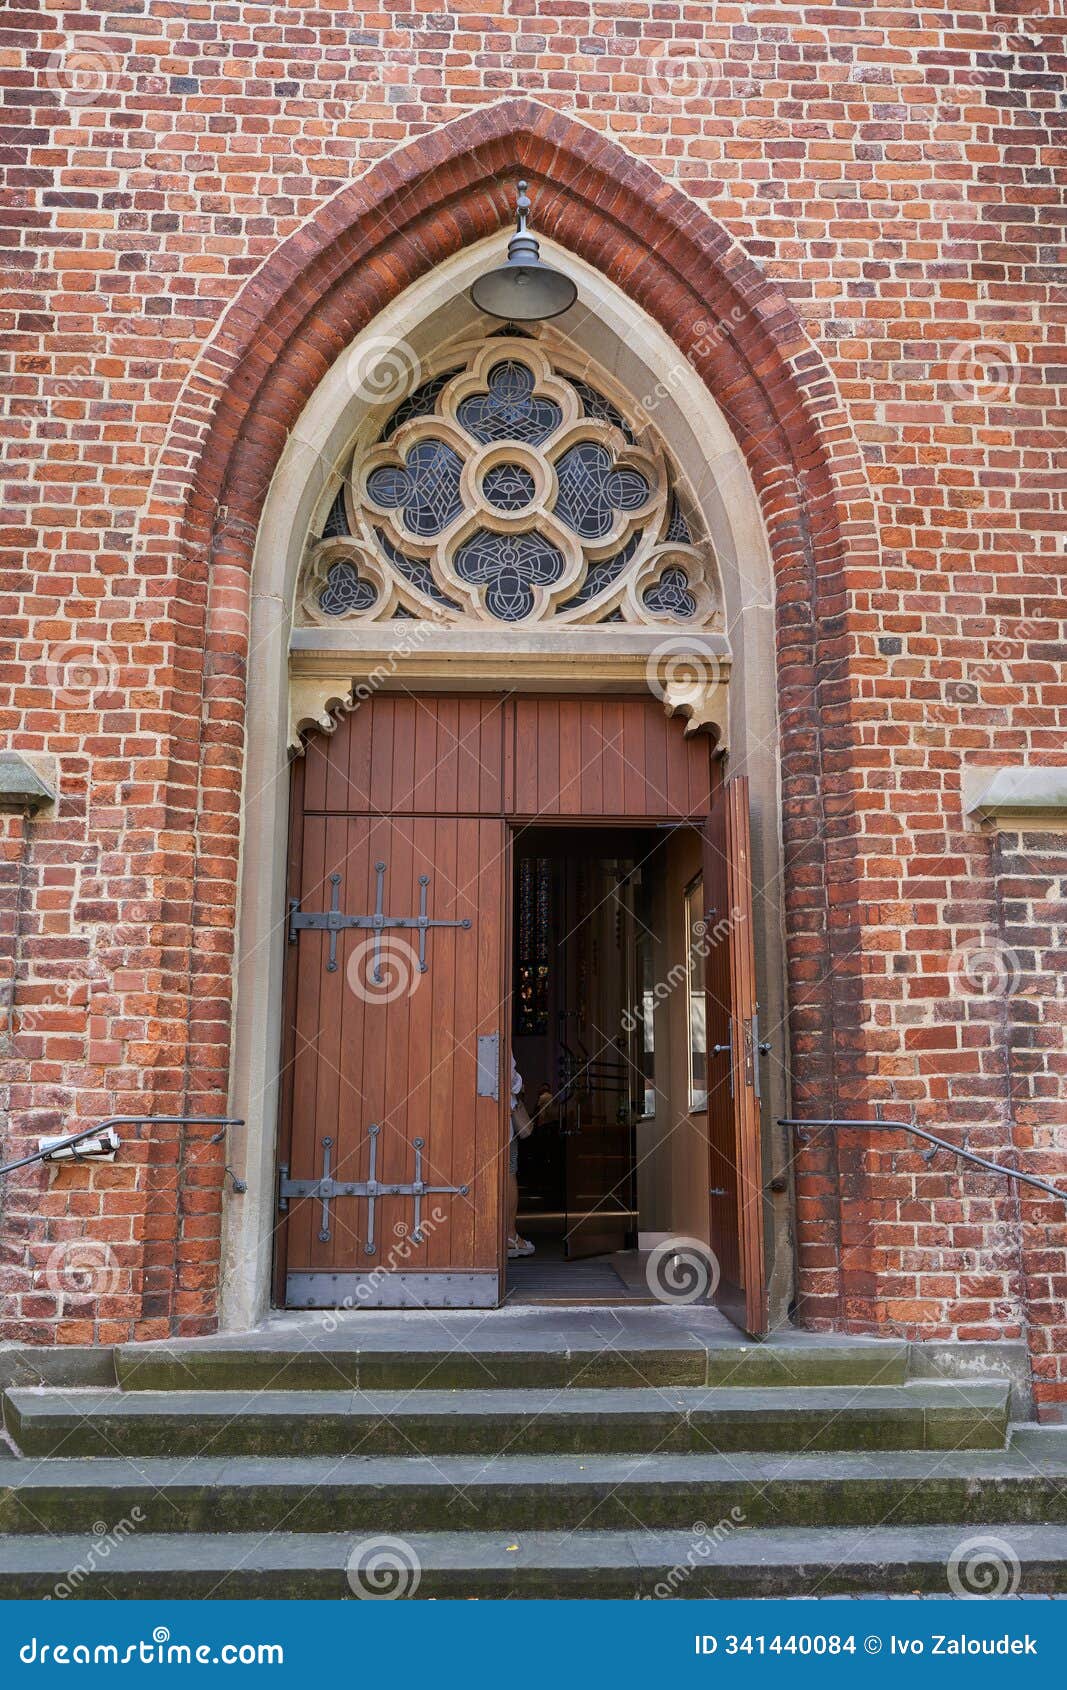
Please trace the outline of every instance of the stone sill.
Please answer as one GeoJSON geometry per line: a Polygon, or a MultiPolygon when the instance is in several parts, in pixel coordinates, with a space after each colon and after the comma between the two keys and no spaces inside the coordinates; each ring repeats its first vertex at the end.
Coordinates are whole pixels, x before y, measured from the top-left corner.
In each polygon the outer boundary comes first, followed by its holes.
{"type": "Polygon", "coordinates": [[[1067,831],[1067,766],[1038,767],[1019,765],[1011,767],[966,767],[963,772],[963,801],[965,814],[972,826],[988,831],[997,829],[1067,831]]]}

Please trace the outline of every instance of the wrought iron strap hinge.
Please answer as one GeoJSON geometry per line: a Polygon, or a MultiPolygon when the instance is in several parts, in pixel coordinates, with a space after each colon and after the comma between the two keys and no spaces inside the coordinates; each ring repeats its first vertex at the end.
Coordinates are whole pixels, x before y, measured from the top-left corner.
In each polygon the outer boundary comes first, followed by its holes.
{"type": "Polygon", "coordinates": [[[377,882],[375,911],[369,915],[347,915],[340,910],[341,873],[330,874],[331,896],[330,908],[322,912],[302,913],[299,898],[289,898],[288,942],[295,945],[299,930],[306,929],[328,932],[330,938],[327,972],[337,971],[337,934],[346,929],[361,929],[373,931],[375,935],[373,977],[376,984],[381,984],[381,933],[387,929],[410,929],[418,931],[418,968],[420,973],[427,973],[426,942],[428,929],[449,927],[471,929],[471,918],[455,920],[432,919],[428,914],[429,875],[419,875],[420,902],[418,915],[405,917],[384,914],[384,881],[387,865],[380,861],[375,864],[377,882]]]}
{"type": "Polygon", "coordinates": [[[316,1179],[290,1179],[287,1164],[279,1168],[279,1208],[284,1211],[288,1209],[290,1199],[313,1198],[321,1203],[321,1222],[318,1238],[323,1243],[330,1239],[330,1203],[337,1198],[358,1197],[368,1199],[368,1211],[365,1253],[374,1254],[377,1249],[375,1234],[376,1204],[382,1197],[409,1196],[414,1199],[414,1224],[411,1241],[420,1245],[425,1240],[421,1230],[423,1196],[449,1194],[468,1195],[469,1186],[435,1186],[426,1184],[422,1177],[422,1155],[425,1141],[417,1136],[412,1142],[415,1160],[415,1179],[409,1183],[382,1183],[377,1178],[377,1148],[381,1127],[372,1123],[367,1130],[370,1142],[368,1176],[365,1181],[336,1181],[331,1174],[331,1155],[334,1142],[331,1136],[322,1137],[323,1159],[322,1175],[316,1179]]]}

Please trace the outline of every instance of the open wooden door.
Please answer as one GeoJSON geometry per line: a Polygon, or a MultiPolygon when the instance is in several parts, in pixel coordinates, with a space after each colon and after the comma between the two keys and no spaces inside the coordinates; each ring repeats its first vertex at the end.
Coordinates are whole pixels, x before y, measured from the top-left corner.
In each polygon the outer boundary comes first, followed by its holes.
{"type": "Polygon", "coordinates": [[[716,786],[704,833],[703,878],[705,900],[707,1097],[710,1241],[721,1271],[715,1301],[734,1322],[755,1337],[767,1332],[767,1304],[764,1261],[763,1188],[760,1130],[760,1041],[755,973],[747,776],[737,776],[716,786]]]}
{"type": "Polygon", "coordinates": [[[507,1138],[504,1119],[508,1005],[505,990],[507,843],[504,821],[493,817],[327,814],[297,805],[289,914],[291,1044],[286,1058],[288,1150],[280,1170],[279,1199],[286,1235],[283,1299],[289,1307],[490,1307],[500,1300],[500,1203],[507,1138]]]}

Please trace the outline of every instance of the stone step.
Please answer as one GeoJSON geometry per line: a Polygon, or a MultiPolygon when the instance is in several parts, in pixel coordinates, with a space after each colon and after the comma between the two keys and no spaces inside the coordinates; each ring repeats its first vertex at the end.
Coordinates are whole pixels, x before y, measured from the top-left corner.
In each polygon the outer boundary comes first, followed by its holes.
{"type": "Polygon", "coordinates": [[[954,1568],[965,1578],[974,1538],[990,1546],[994,1560],[982,1560],[981,1572],[992,1572],[998,1594],[1058,1592],[1067,1589],[1067,1525],[985,1525],[979,1534],[958,1526],[746,1529],[691,1529],[685,1531],[463,1532],[359,1539],[351,1533],[189,1534],[113,1533],[106,1543],[76,1535],[0,1537],[0,1597],[337,1598],[352,1594],[351,1579],[366,1586],[374,1567],[378,1595],[389,1589],[420,1598],[507,1598],[762,1597],[951,1592],[954,1568]]]}
{"type": "Polygon", "coordinates": [[[0,1473],[0,1533],[76,1532],[91,1537],[100,1522],[110,1529],[124,1519],[147,1533],[288,1531],[327,1532],[528,1531],[690,1527],[697,1520],[747,1526],[817,1526],[831,1520],[844,1527],[890,1520],[895,1525],[980,1524],[991,1518],[1018,1523],[1067,1522],[1067,1454],[1035,1462],[1010,1450],[894,1451],[794,1455],[710,1454],[383,1457],[103,1458],[50,1461],[14,1459],[0,1473]]]}
{"type": "Polygon", "coordinates": [[[1004,1384],[913,1381],[900,1386],[769,1388],[680,1387],[543,1390],[300,1391],[197,1391],[135,1392],[14,1386],[4,1394],[6,1427],[23,1454],[40,1456],[361,1454],[368,1455],[725,1451],[1002,1448],[1007,1432],[1008,1387],[1004,1384]]]}
{"type": "Polygon", "coordinates": [[[729,1326],[714,1309],[493,1310],[492,1315],[446,1312],[428,1319],[423,1311],[406,1312],[402,1320],[386,1313],[327,1316],[310,1325],[307,1316],[282,1318],[247,1336],[122,1345],[115,1352],[117,1380],[124,1390],[296,1389],[331,1390],[492,1389],[712,1384],[754,1387],[904,1383],[908,1373],[909,1345],[901,1341],[825,1337],[792,1331],[755,1344],[729,1326]]]}

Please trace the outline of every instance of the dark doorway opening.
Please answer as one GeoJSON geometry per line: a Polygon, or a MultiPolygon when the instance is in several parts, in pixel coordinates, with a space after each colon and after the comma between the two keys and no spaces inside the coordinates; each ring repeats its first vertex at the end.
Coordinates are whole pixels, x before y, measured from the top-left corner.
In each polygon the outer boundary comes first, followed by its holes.
{"type": "Polygon", "coordinates": [[[638,1186],[638,1141],[641,1125],[656,1116],[654,1019],[644,1011],[652,984],[656,886],[663,867],[670,828],[523,828],[514,840],[513,991],[512,1050],[534,1129],[518,1145],[518,1239],[532,1245],[534,1253],[507,1260],[508,1301],[647,1301],[638,1186]]]}

